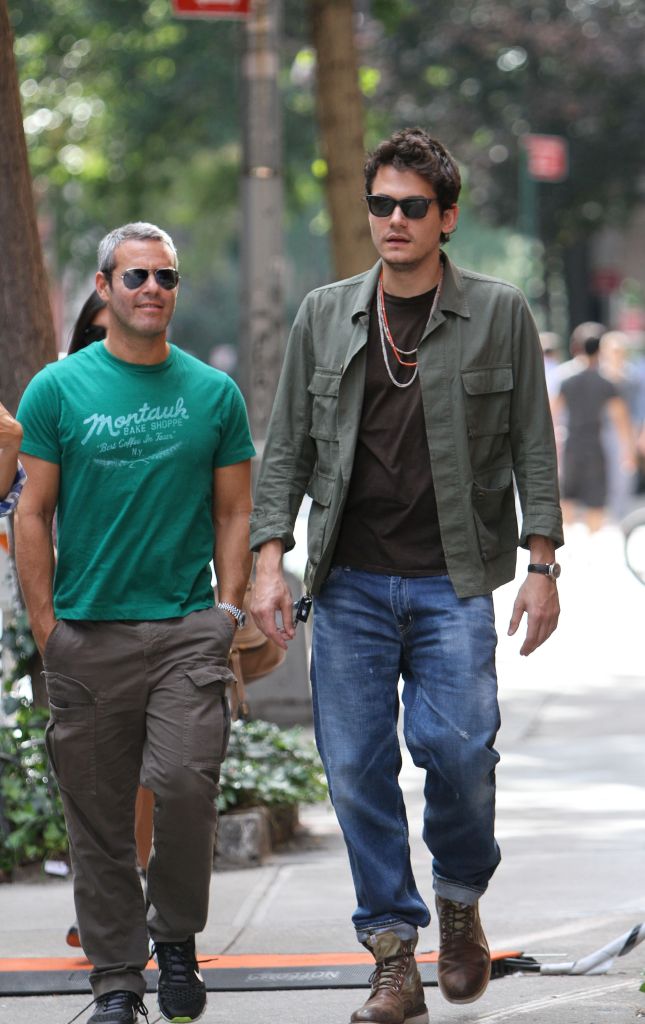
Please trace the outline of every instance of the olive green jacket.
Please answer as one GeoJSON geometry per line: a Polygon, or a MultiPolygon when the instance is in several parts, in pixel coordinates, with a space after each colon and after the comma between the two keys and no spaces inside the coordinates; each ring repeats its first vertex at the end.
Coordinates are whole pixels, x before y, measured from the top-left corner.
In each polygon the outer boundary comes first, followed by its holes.
{"type": "MultiPolygon", "coordinates": [[[[532,533],[552,538],[557,546],[563,543],[553,430],[544,377],[543,358],[536,327],[523,294],[513,285],[458,268],[444,256],[444,277],[438,307],[430,319],[418,349],[419,374],[441,535],[449,576],[460,598],[488,593],[514,577],[518,543],[525,546],[532,533]],[[518,537],[513,479],[519,495],[523,521],[518,537]]],[[[329,571],[350,482],[361,416],[365,375],[369,312],[380,271],[380,263],[364,274],[313,290],[303,301],[291,331],[264,451],[251,522],[251,546],[255,550],[270,539],[282,539],[287,551],[294,546],[293,528],[304,493],[313,499],[308,522],[308,561],[304,583],[315,595],[329,571]]]]}

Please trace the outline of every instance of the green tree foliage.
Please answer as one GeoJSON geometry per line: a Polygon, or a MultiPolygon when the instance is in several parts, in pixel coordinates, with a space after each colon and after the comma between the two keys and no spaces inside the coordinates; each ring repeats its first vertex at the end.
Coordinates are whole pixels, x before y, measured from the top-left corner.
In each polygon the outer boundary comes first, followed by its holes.
{"type": "Polygon", "coordinates": [[[200,354],[206,355],[207,345],[236,333],[235,256],[239,226],[237,197],[240,154],[239,65],[242,26],[229,20],[210,24],[173,18],[168,0],[10,0],[30,161],[41,206],[50,227],[46,242],[54,252],[59,276],[64,268],[86,273],[94,267],[96,243],[107,229],[131,219],[151,220],[169,228],[178,242],[182,259],[183,292],[175,329],[200,354]]]}
{"type": "MultiPolygon", "coordinates": [[[[182,256],[182,290],[174,334],[187,346],[205,356],[212,344],[236,339],[239,298],[237,255],[240,224],[238,194],[241,130],[240,66],[245,28],[240,22],[179,20],[172,15],[169,0],[10,0],[31,164],[48,230],[48,245],[57,251],[57,272],[87,273],[93,266],[96,241],[113,224],[140,217],[160,222],[176,236],[182,256]]],[[[360,85],[367,101],[366,142],[368,148],[394,127],[421,122],[447,142],[467,172],[463,202],[491,224],[517,224],[519,139],[527,132],[565,135],[570,145],[571,173],[566,183],[540,186],[541,233],[546,242],[568,249],[604,223],[620,223],[640,196],[645,151],[641,103],[645,90],[645,8],[640,0],[395,0],[356,0],[356,29],[360,58],[360,85]]],[[[315,56],[311,44],[307,2],[285,0],[281,82],[284,105],[288,319],[306,290],[329,278],[328,218],[320,185],[327,170],[318,145],[314,92],[315,56]]]]}
{"type": "MultiPolygon", "coordinates": [[[[48,227],[46,243],[54,256],[54,272],[86,280],[94,267],[96,244],[107,229],[131,219],[152,220],[171,230],[181,255],[182,291],[173,331],[182,344],[206,358],[212,344],[235,343],[238,328],[239,177],[241,150],[241,62],[244,45],[244,26],[240,21],[176,19],[169,0],[9,0],[31,165],[42,212],[48,227]]],[[[307,6],[290,0],[285,15],[284,67],[281,80],[285,109],[286,246],[291,253],[307,252],[307,258],[296,257],[286,281],[290,315],[305,290],[320,283],[329,271],[322,189],[314,171],[317,149],[312,82],[299,79],[297,59],[308,42],[307,6]]]]}
{"type": "Polygon", "coordinates": [[[51,193],[52,206],[62,215],[55,232],[62,256],[83,254],[88,243],[82,232],[94,233],[138,211],[143,216],[169,215],[180,224],[206,199],[215,214],[229,210],[236,183],[229,169],[239,161],[239,108],[236,68],[240,47],[240,25],[222,21],[205,30],[202,22],[174,20],[167,0],[34,0],[10,4],[15,31],[26,132],[33,172],[43,194],[51,193]],[[95,215],[103,202],[108,215],[97,227],[95,215]],[[187,196],[193,198],[188,211],[187,196]]]}
{"type": "MultiPolygon", "coordinates": [[[[619,223],[642,195],[642,169],[645,162],[645,135],[642,130],[642,99],[645,94],[645,8],[641,0],[483,0],[432,0],[414,4],[397,0],[378,48],[383,75],[377,101],[389,106],[392,124],[423,123],[448,143],[468,171],[469,199],[492,222],[513,223],[517,221],[518,163],[521,136],[527,133],[558,134],[569,140],[570,175],[564,183],[541,186],[542,236],[567,247],[603,222],[619,223]]],[[[375,3],[376,14],[391,5],[375,3]]]]}

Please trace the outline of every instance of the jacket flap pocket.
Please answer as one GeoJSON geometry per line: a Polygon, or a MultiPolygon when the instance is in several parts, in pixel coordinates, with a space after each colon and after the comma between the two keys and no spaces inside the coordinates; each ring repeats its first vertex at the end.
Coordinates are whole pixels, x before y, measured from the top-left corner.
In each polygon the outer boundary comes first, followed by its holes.
{"type": "Polygon", "coordinates": [[[222,691],[227,684],[235,682],[235,676],[231,669],[226,665],[211,665],[207,666],[191,667],[185,670],[187,675],[195,686],[202,687],[215,683],[221,683],[222,691]]]}
{"type": "Polygon", "coordinates": [[[508,391],[513,389],[513,375],[512,366],[487,367],[462,371],[462,377],[464,388],[469,395],[476,395],[508,391]]]}
{"type": "Polygon", "coordinates": [[[338,394],[341,375],[334,371],[328,371],[316,370],[308,386],[308,391],[312,394],[326,396],[335,396],[338,394]]]}
{"type": "Polygon", "coordinates": [[[311,478],[307,487],[307,494],[316,502],[321,505],[326,506],[330,506],[335,479],[317,474],[311,478]]]}

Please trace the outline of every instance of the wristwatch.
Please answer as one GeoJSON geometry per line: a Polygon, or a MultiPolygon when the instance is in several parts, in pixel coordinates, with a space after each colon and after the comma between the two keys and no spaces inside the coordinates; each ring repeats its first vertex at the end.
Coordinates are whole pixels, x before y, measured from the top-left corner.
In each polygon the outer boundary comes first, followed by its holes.
{"type": "Polygon", "coordinates": [[[528,572],[536,573],[546,575],[550,577],[554,580],[558,579],[561,573],[561,567],[559,563],[555,562],[551,563],[530,563],[528,566],[528,572]]]}
{"type": "Polygon", "coordinates": [[[237,628],[243,628],[246,623],[246,616],[245,612],[229,602],[218,602],[217,607],[231,614],[235,619],[237,623],[237,628]]]}

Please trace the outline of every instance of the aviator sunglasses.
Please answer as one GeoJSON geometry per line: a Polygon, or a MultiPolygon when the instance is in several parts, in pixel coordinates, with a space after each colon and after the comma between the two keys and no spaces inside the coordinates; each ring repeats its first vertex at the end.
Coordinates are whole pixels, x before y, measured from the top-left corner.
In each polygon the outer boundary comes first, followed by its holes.
{"type": "Polygon", "coordinates": [[[157,284],[164,289],[170,291],[177,287],[181,276],[175,268],[163,268],[152,271],[145,268],[130,268],[120,275],[125,287],[131,290],[135,290],[141,287],[147,280],[150,274],[152,274],[157,284]]]}
{"type": "Polygon", "coordinates": [[[432,203],[437,201],[436,197],[428,198],[420,196],[413,196],[398,200],[386,195],[366,195],[365,199],[371,214],[377,217],[386,217],[391,215],[396,206],[400,207],[405,217],[409,219],[423,219],[432,203]]]}

